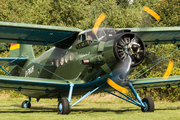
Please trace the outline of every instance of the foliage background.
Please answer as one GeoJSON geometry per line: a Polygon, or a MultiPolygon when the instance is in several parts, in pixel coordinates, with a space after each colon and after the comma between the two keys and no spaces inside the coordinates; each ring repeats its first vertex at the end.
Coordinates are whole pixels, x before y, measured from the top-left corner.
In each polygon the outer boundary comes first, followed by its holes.
{"type": "MultiPolygon", "coordinates": [[[[130,5],[128,0],[0,0],[0,21],[37,24],[48,25],[64,26],[69,27],[76,27],[84,30],[87,29],[92,28],[98,16],[103,12],[108,16],[106,18],[101,25],[101,27],[123,28],[142,27],[161,27],[180,26],[180,0],[136,0],[130,5]],[[161,18],[160,22],[157,21],[148,14],[142,10],[142,6],[147,6],[154,10],[155,12],[159,14],[161,18]]],[[[140,96],[151,96],[155,100],[166,100],[175,101],[180,100],[180,89],[176,87],[168,88],[163,88],[142,90],[138,90],[140,96]]],[[[173,69],[171,75],[179,75],[180,71],[179,67],[180,63],[180,56],[178,51],[160,64],[161,67],[156,67],[146,74],[141,77],[162,77],[167,67],[169,59],[172,59],[176,65],[173,69]]],[[[168,44],[166,45],[148,45],[147,51],[155,53],[156,56],[161,56],[165,54],[170,53],[176,49],[177,49],[177,45],[168,44]]],[[[35,53],[36,57],[40,55],[43,52],[49,49],[51,47],[37,46],[33,46],[35,53]]],[[[147,66],[146,62],[156,58],[158,57],[151,56],[149,55],[144,63],[136,68],[132,73],[133,74],[147,66]]],[[[4,48],[9,46],[9,44],[2,43],[5,47],[0,46],[1,57],[7,57],[10,52],[4,48]]],[[[9,92],[13,97],[22,96],[17,93],[13,92],[9,92]]],[[[1,74],[5,74],[1,69],[0,71],[1,74]]],[[[4,68],[8,70],[8,67],[4,67],[4,68]]],[[[140,74],[137,74],[137,76],[131,78],[137,77],[140,74]]]]}

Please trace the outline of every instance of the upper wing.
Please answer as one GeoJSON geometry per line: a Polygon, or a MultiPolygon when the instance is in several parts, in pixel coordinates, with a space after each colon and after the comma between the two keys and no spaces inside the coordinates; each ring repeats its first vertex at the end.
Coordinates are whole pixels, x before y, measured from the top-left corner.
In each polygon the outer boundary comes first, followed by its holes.
{"type": "Polygon", "coordinates": [[[134,33],[138,35],[144,42],[145,44],[150,43],[154,43],[156,44],[161,43],[170,42],[174,44],[175,44],[175,43],[180,41],[180,27],[153,27],[149,28],[126,28],[129,29],[134,33]]]}
{"type": "Polygon", "coordinates": [[[133,82],[133,86],[137,89],[143,89],[141,88],[145,89],[148,88],[152,88],[167,87],[168,88],[172,86],[180,86],[180,76],[169,76],[167,80],[163,79],[163,77],[156,78],[152,78],[138,79],[133,82]]]}
{"type": "Polygon", "coordinates": [[[41,45],[54,46],[61,45],[64,47],[69,47],[74,41],[79,32],[83,31],[77,28],[66,27],[54,26],[42,25],[30,24],[18,23],[4,22],[0,22],[0,42],[12,43],[27,44],[41,45]]]}

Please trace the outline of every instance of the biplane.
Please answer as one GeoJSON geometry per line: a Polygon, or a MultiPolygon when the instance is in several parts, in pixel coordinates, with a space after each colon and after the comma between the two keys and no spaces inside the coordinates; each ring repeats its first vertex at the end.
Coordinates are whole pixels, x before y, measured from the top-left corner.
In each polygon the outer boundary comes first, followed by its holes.
{"type": "Polygon", "coordinates": [[[180,41],[180,27],[164,27],[142,28],[128,28],[124,29],[112,28],[99,28],[96,34],[93,34],[92,29],[90,29],[83,31],[77,28],[54,26],[17,23],[4,22],[0,22],[0,43],[11,43],[10,48],[3,47],[10,50],[9,57],[4,58],[0,58],[0,63],[1,69],[5,71],[9,76],[0,75],[0,89],[9,89],[17,91],[29,97],[29,100],[22,102],[22,108],[31,108],[31,98],[36,98],[38,102],[42,98],[56,98],[59,100],[57,107],[58,114],[70,114],[70,108],[74,106],[88,96],[96,91],[97,92],[104,91],[140,107],[143,112],[154,112],[154,102],[149,96],[141,99],[135,89],[141,89],[163,87],[180,86],[180,76],[168,77],[166,80],[162,78],[126,79],[132,68],[134,68],[143,62],[146,51],[146,45],[151,44],[173,43],[174,44],[180,41]],[[38,57],[36,59],[33,50],[32,45],[54,46],[38,57]],[[130,97],[122,91],[125,88],[129,88],[132,92],[137,100],[130,97]],[[70,105],[72,96],[76,96],[77,95],[82,95],[82,97],[74,103],[70,105]],[[121,94],[122,96],[113,93],[109,88],[115,90],[121,94]],[[9,71],[5,70],[2,66],[9,66],[9,71]]]}

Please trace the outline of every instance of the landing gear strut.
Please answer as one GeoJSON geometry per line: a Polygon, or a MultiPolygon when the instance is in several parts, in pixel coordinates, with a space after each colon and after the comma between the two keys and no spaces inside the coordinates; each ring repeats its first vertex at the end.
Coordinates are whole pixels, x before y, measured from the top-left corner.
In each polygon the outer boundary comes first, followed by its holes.
{"type": "Polygon", "coordinates": [[[142,112],[154,112],[154,101],[149,97],[142,98],[144,99],[142,101],[140,97],[138,94],[135,90],[132,84],[133,83],[129,83],[129,87],[136,98],[138,100],[136,101],[127,95],[119,91],[118,92],[125,97],[120,96],[109,91],[102,88],[101,88],[102,90],[111,94],[122,99],[135,105],[141,107],[142,112]]]}
{"type": "Polygon", "coordinates": [[[59,100],[58,98],[59,102],[57,107],[58,111],[58,114],[69,114],[70,112],[70,108],[72,107],[81,101],[94,92],[100,88],[103,84],[95,88],[88,92],[73,104],[70,106],[69,103],[70,105],[73,90],[74,83],[73,85],[71,82],[70,87],[69,93],[68,100],[66,98],[62,98],[59,100]]]}

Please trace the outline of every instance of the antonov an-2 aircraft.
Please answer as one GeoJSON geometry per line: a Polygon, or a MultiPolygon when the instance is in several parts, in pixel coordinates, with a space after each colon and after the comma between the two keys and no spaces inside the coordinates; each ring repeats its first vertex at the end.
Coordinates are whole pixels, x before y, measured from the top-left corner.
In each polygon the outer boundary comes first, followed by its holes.
{"type": "Polygon", "coordinates": [[[58,98],[58,104],[57,109],[59,114],[70,114],[70,108],[94,92],[100,92],[105,91],[131,103],[140,107],[143,112],[154,112],[154,102],[150,97],[140,98],[135,89],[142,89],[160,87],[180,86],[180,76],[168,77],[166,80],[162,78],[150,78],[131,80],[127,79],[130,69],[137,66],[142,62],[145,55],[145,45],[148,44],[175,43],[180,41],[180,27],[164,27],[142,28],[116,29],[114,28],[99,28],[96,34],[93,34],[92,29],[83,31],[77,28],[54,26],[18,23],[4,22],[0,22],[0,43],[11,43],[9,57],[5,58],[0,58],[0,67],[10,76],[0,76],[0,89],[10,89],[15,90],[29,97],[29,100],[22,103],[22,108],[31,108],[31,98],[37,98],[37,102],[42,98],[58,98]],[[32,45],[55,46],[36,58],[35,58],[32,45]],[[123,93],[122,88],[129,88],[136,97],[137,101],[123,93]],[[76,96],[77,95],[82,95],[81,99],[70,105],[72,96],[76,96]],[[112,88],[125,96],[123,97],[112,93],[108,88],[112,88]],[[10,71],[6,71],[2,66],[8,66],[10,71]]]}

